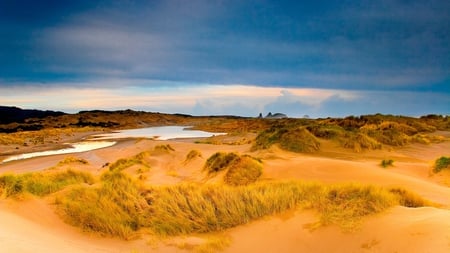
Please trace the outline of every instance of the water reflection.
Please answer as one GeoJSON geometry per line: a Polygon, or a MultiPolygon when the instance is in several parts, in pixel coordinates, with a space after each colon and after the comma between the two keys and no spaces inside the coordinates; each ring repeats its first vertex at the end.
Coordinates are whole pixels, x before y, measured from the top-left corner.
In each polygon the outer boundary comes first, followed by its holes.
{"type": "Polygon", "coordinates": [[[166,140],[180,138],[194,138],[209,137],[215,135],[223,135],[226,133],[214,133],[197,130],[191,130],[184,126],[164,126],[162,127],[155,127],[135,129],[125,130],[107,134],[102,134],[94,136],[97,140],[111,139],[118,138],[150,138],[160,140],[166,140]]]}
{"type": "Polygon", "coordinates": [[[154,127],[128,130],[124,130],[112,133],[91,136],[96,141],[88,141],[71,144],[71,147],[62,149],[28,153],[12,156],[5,159],[0,163],[2,163],[35,157],[83,152],[108,147],[114,145],[116,141],[100,141],[103,140],[125,138],[150,138],[158,140],[166,140],[180,138],[196,138],[209,137],[215,135],[223,135],[226,133],[214,133],[196,130],[186,129],[189,127],[183,126],[165,126],[161,127],[154,127]]]}
{"type": "Polygon", "coordinates": [[[97,149],[108,147],[117,143],[114,141],[85,141],[87,142],[82,142],[71,144],[71,147],[57,150],[52,150],[36,152],[28,153],[17,155],[11,156],[3,160],[1,163],[10,162],[10,161],[26,159],[36,157],[54,155],[84,152],[97,149]]]}

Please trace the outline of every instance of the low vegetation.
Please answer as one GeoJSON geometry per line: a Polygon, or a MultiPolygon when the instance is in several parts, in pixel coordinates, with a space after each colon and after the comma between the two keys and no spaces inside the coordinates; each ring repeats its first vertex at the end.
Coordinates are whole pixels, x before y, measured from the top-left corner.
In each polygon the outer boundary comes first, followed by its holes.
{"type": "Polygon", "coordinates": [[[258,160],[248,155],[244,155],[233,161],[230,165],[224,177],[224,181],[226,184],[235,186],[240,185],[247,185],[256,182],[258,178],[262,175],[263,167],[261,161],[258,160]]]}
{"type": "Polygon", "coordinates": [[[141,168],[142,171],[147,171],[151,167],[149,163],[148,164],[147,159],[150,155],[149,151],[144,151],[130,158],[122,158],[109,165],[109,170],[112,171],[121,171],[135,165],[140,165],[144,168],[141,168]]]}
{"type": "Polygon", "coordinates": [[[184,162],[186,163],[199,157],[201,158],[202,156],[201,152],[197,150],[191,150],[186,156],[186,158],[184,162]]]}
{"type": "Polygon", "coordinates": [[[252,147],[252,151],[263,149],[269,149],[272,145],[277,144],[283,149],[289,151],[301,153],[304,152],[314,152],[320,150],[320,143],[317,138],[306,129],[307,128],[297,126],[293,127],[284,127],[274,126],[260,133],[256,138],[255,142],[252,147]]]}
{"type": "Polygon", "coordinates": [[[235,153],[217,152],[207,159],[203,169],[204,170],[209,174],[212,174],[225,170],[230,167],[234,160],[238,159],[239,157],[240,156],[235,153]]]}
{"type": "Polygon", "coordinates": [[[39,196],[47,195],[58,191],[69,185],[80,184],[82,183],[91,184],[95,183],[94,177],[88,173],[69,169],[69,170],[58,172],[50,171],[22,174],[18,175],[8,174],[0,176],[0,196],[5,197],[19,197],[25,194],[31,194],[39,196]]]}
{"type": "Polygon", "coordinates": [[[294,208],[304,208],[318,211],[321,225],[334,224],[346,230],[356,228],[364,216],[380,212],[394,205],[403,205],[411,208],[429,204],[420,197],[403,189],[390,189],[352,184],[338,185],[326,185],[294,181],[288,182],[258,182],[250,185],[230,186],[223,184],[180,184],[168,186],[146,186],[119,170],[107,171],[101,175],[99,182],[91,186],[85,185],[96,182],[90,174],[69,170],[64,172],[51,171],[18,175],[4,175],[0,177],[0,192],[3,197],[11,197],[24,193],[30,193],[39,196],[55,193],[57,208],[66,221],[85,230],[128,239],[134,237],[139,229],[146,228],[158,235],[177,235],[220,231],[249,222],[264,216],[282,212],[294,208]],[[76,185],[62,191],[67,185],[76,185]]]}
{"type": "Polygon", "coordinates": [[[351,149],[355,152],[361,152],[365,150],[370,150],[381,149],[382,145],[376,140],[362,133],[346,133],[342,139],[341,140],[340,139],[342,147],[351,149]]]}
{"type": "Polygon", "coordinates": [[[139,186],[139,183],[120,171],[108,171],[101,176],[100,186],[96,187],[80,187],[72,189],[69,192],[61,194],[57,197],[56,203],[66,221],[75,226],[81,227],[83,230],[97,232],[106,235],[117,236],[126,239],[132,238],[138,229],[148,225],[147,221],[150,215],[149,205],[141,195],[142,191],[139,186]]]}
{"type": "Polygon", "coordinates": [[[161,144],[163,145],[158,145],[154,147],[153,151],[150,153],[153,155],[161,155],[168,154],[176,150],[169,144],[165,144],[167,145],[161,144]]]}
{"type": "Polygon", "coordinates": [[[437,173],[441,171],[446,169],[450,169],[450,157],[442,156],[436,160],[434,165],[433,172],[437,173]]]}
{"type": "Polygon", "coordinates": [[[88,161],[82,158],[80,158],[73,156],[66,156],[64,159],[58,162],[57,166],[67,165],[74,164],[88,164],[88,161]]]}

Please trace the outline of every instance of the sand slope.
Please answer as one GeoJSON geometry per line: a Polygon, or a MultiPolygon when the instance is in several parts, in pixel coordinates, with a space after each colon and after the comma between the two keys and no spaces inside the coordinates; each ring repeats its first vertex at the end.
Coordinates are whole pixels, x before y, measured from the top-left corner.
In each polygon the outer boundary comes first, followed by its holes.
{"type": "Polygon", "coordinates": [[[299,212],[288,218],[277,217],[255,222],[249,225],[232,229],[233,244],[225,252],[265,252],[269,253],[283,252],[287,253],[302,252],[334,252],[338,253],[361,252],[375,252],[422,253],[427,252],[444,253],[450,251],[450,211],[431,208],[422,208],[412,209],[401,207],[396,207],[385,213],[368,218],[361,229],[352,233],[342,233],[339,228],[331,226],[319,228],[313,231],[309,230],[308,225],[315,222],[317,218],[310,212],[299,212]]]}
{"type": "MultiPolygon", "coordinates": [[[[289,153],[275,148],[267,151],[250,154],[263,159],[264,165],[263,180],[299,180],[335,183],[355,182],[393,187],[405,187],[441,205],[440,209],[431,207],[412,209],[401,207],[396,207],[384,213],[367,218],[360,229],[352,233],[344,233],[335,226],[321,227],[311,232],[309,225],[317,221],[317,217],[311,211],[291,211],[275,217],[269,217],[225,232],[232,237],[232,243],[225,252],[430,252],[450,252],[450,188],[438,181],[429,173],[432,161],[450,150],[450,142],[430,146],[418,145],[392,151],[379,151],[362,154],[354,154],[338,149],[331,149],[319,154],[310,155],[289,153]],[[395,157],[394,167],[385,169],[379,166],[379,162],[387,157],[395,157]]],[[[88,234],[66,224],[55,214],[52,206],[44,199],[22,201],[8,200],[0,200],[0,243],[2,252],[187,252],[188,251],[160,243],[156,249],[145,239],[127,241],[88,234]]],[[[176,141],[124,140],[112,147],[73,155],[88,160],[90,164],[79,168],[98,174],[104,170],[103,165],[117,160],[135,155],[142,151],[153,150],[155,146],[169,144],[176,150],[166,154],[159,154],[152,157],[152,167],[148,174],[148,183],[157,184],[171,184],[183,181],[204,181],[204,175],[201,171],[204,161],[216,151],[234,151],[240,153],[249,153],[250,145],[217,145],[197,144],[187,141],[176,141]],[[203,156],[185,163],[186,155],[193,149],[200,151],[203,156]]],[[[7,172],[19,173],[42,170],[57,164],[65,155],[42,157],[8,163],[0,165],[0,173],[7,172]]]]}

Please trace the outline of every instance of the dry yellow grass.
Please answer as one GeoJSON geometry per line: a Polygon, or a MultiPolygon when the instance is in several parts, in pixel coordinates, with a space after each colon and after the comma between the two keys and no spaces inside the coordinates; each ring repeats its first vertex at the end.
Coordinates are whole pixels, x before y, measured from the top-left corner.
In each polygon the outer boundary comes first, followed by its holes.
{"type": "Polygon", "coordinates": [[[147,228],[159,235],[174,235],[220,231],[249,222],[256,219],[295,208],[304,208],[316,210],[320,218],[320,225],[335,224],[346,230],[350,230],[358,226],[365,216],[380,212],[394,205],[401,205],[412,207],[430,204],[418,196],[403,189],[387,189],[379,187],[353,184],[335,185],[328,185],[295,181],[285,182],[258,182],[254,184],[242,186],[229,186],[222,184],[180,184],[168,186],[147,186],[118,170],[104,172],[97,184],[90,186],[81,183],[94,183],[93,177],[87,173],[68,170],[64,172],[31,173],[17,176],[13,175],[3,175],[0,179],[0,192],[3,197],[13,197],[19,194],[28,193],[41,196],[57,192],[56,202],[59,211],[66,221],[85,230],[97,232],[106,235],[118,236],[126,239],[134,237],[140,228],[147,228]],[[77,185],[62,191],[67,185],[77,185]]]}

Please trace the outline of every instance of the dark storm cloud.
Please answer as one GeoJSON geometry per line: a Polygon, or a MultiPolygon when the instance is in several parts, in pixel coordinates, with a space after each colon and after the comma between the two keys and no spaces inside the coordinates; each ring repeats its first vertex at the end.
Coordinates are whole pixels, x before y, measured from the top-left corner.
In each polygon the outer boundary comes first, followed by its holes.
{"type": "MultiPolygon", "coordinates": [[[[39,86],[119,88],[117,87],[147,87],[219,84],[223,85],[238,84],[253,86],[311,88],[364,91],[399,91],[411,94],[428,93],[430,108],[440,108],[431,97],[448,98],[450,93],[450,2],[437,0],[425,1],[387,1],[213,1],[195,0],[141,1],[0,1],[0,86],[39,86]]],[[[306,110],[310,105],[293,99],[292,105],[306,110]]],[[[364,110],[370,104],[359,106],[364,110]]],[[[272,106],[284,106],[281,102],[272,106]]],[[[204,104],[199,104],[199,108],[205,108],[204,104]]],[[[349,102],[337,100],[344,104],[349,102]]]]}

